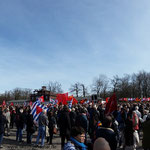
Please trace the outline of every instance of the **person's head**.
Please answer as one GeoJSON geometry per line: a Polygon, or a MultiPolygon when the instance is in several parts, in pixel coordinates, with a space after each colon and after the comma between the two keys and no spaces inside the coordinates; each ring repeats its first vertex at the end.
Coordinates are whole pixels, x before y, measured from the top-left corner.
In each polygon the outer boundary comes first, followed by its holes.
{"type": "Polygon", "coordinates": [[[71,137],[75,138],[75,139],[81,143],[84,143],[85,139],[85,131],[82,127],[78,126],[79,127],[76,126],[74,127],[72,127],[71,132],[71,137]]]}
{"type": "Polygon", "coordinates": [[[63,110],[68,112],[69,110],[68,106],[64,105],[63,110]]]}
{"type": "Polygon", "coordinates": [[[109,128],[110,126],[111,128],[112,122],[112,117],[110,116],[106,116],[104,119],[103,123],[103,127],[109,128]]]}
{"type": "Polygon", "coordinates": [[[43,114],[46,114],[47,112],[44,108],[42,111],[43,114]]]}
{"type": "Polygon", "coordinates": [[[20,108],[19,112],[20,110],[20,113],[23,113],[23,108],[20,108]]]}
{"type": "Polygon", "coordinates": [[[136,111],[132,111],[132,115],[135,116],[136,115],[136,111]]]}
{"type": "Polygon", "coordinates": [[[135,110],[138,110],[140,108],[137,106],[135,106],[135,110]]]}
{"type": "Polygon", "coordinates": [[[109,144],[105,139],[100,137],[101,138],[97,138],[94,143],[93,150],[111,150],[109,144]]]}
{"type": "Polygon", "coordinates": [[[144,115],[148,115],[149,111],[150,110],[144,110],[144,115]]]}
{"type": "Polygon", "coordinates": [[[150,113],[148,113],[146,120],[147,121],[149,121],[150,119],[150,113]]]}
{"type": "Polygon", "coordinates": [[[27,113],[30,114],[31,114],[31,109],[28,109],[27,113]]]}

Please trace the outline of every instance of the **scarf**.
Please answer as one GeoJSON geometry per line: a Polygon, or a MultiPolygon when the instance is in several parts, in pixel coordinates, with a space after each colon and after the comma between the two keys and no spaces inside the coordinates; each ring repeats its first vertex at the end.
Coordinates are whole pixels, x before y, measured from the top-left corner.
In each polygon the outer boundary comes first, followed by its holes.
{"type": "Polygon", "coordinates": [[[76,145],[82,148],[82,150],[87,150],[87,146],[83,143],[81,143],[72,137],[69,139],[76,145]]]}

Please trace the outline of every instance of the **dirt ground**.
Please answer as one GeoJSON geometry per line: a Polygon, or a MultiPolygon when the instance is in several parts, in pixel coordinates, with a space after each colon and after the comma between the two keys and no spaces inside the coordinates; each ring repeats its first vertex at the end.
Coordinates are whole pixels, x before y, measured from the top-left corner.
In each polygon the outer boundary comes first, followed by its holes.
{"type": "MultiPolygon", "coordinates": [[[[22,143],[16,141],[16,129],[11,129],[10,134],[10,136],[4,136],[3,141],[3,145],[2,143],[3,148],[0,149],[1,150],[36,150],[40,149],[47,150],[47,149],[52,150],[61,150],[60,139],[59,135],[54,135],[53,144],[57,147],[53,148],[50,148],[49,144],[48,143],[47,144],[45,139],[45,145],[44,148],[36,147],[34,147],[35,141],[36,141],[37,133],[38,132],[34,133],[32,140],[33,145],[32,143],[32,145],[28,145],[26,142],[26,132],[23,132],[23,141],[25,142],[20,142],[22,143]]],[[[40,143],[39,144],[40,146],[40,143]]]]}
{"type": "MultiPolygon", "coordinates": [[[[34,144],[30,145],[27,145],[26,142],[26,132],[23,133],[23,138],[24,142],[20,143],[15,140],[16,138],[16,129],[11,129],[10,134],[10,136],[4,136],[3,143],[3,148],[0,149],[1,150],[36,150],[40,149],[47,150],[47,149],[52,150],[61,150],[61,146],[60,142],[61,144],[60,138],[58,134],[56,135],[54,135],[53,144],[57,147],[53,148],[49,148],[51,147],[48,145],[48,142],[47,144],[45,139],[45,144],[44,148],[36,147],[34,147],[35,141],[36,141],[37,133],[38,132],[34,133],[32,141],[33,141],[32,143],[34,144]]],[[[141,144],[141,140],[140,143],[137,149],[140,150],[142,150],[141,144]]],[[[120,150],[122,149],[117,149],[120,150]]]]}

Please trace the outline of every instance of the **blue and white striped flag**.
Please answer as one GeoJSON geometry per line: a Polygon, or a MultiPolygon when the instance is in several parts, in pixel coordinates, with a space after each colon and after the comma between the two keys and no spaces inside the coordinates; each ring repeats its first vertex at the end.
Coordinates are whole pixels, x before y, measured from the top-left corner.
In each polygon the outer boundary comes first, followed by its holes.
{"type": "Polygon", "coordinates": [[[49,103],[53,105],[55,105],[55,100],[50,98],[49,103]]]}
{"type": "Polygon", "coordinates": [[[40,114],[42,113],[40,112],[41,113],[37,113],[37,107],[41,107],[40,108],[45,110],[48,111],[48,108],[42,104],[41,105],[40,101],[35,101],[37,102],[34,102],[31,108],[31,113],[33,116],[34,121],[36,121],[37,122],[40,114]]]}
{"type": "MultiPolygon", "coordinates": [[[[42,112],[38,113],[39,114],[35,113],[33,116],[34,121],[36,121],[37,122],[39,117],[41,113],[42,112]]],[[[40,104],[38,107],[42,108],[44,110],[48,111],[48,108],[45,106],[40,104]]]]}
{"type": "Polygon", "coordinates": [[[73,98],[72,100],[68,102],[68,106],[70,110],[72,108],[72,106],[73,98]]]}

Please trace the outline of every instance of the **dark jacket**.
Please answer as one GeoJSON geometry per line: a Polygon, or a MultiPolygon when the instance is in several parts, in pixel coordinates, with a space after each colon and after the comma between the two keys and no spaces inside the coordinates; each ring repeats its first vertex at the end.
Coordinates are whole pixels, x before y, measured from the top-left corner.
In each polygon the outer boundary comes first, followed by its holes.
{"type": "Polygon", "coordinates": [[[4,132],[4,126],[6,122],[6,118],[2,113],[1,111],[0,114],[0,134],[3,134],[4,132]]]}
{"type": "Polygon", "coordinates": [[[48,117],[42,112],[39,117],[39,126],[47,126],[48,124],[48,117]]]}
{"type": "Polygon", "coordinates": [[[150,120],[146,121],[143,123],[143,139],[142,144],[143,142],[143,148],[146,148],[144,149],[149,148],[150,150],[150,120]]]}
{"type": "Polygon", "coordinates": [[[108,143],[109,143],[111,150],[116,150],[117,148],[117,141],[115,132],[110,128],[99,127],[101,128],[97,129],[96,134],[96,138],[101,137],[105,138],[108,143]]]}
{"type": "Polygon", "coordinates": [[[27,126],[26,131],[28,132],[32,132],[30,133],[34,132],[32,131],[34,123],[33,120],[33,115],[32,114],[28,114],[26,117],[26,124],[27,126]]]}
{"type": "Polygon", "coordinates": [[[76,126],[81,126],[85,131],[86,133],[88,130],[88,120],[86,115],[85,114],[81,114],[77,116],[76,121],[76,126]]]}
{"type": "Polygon", "coordinates": [[[25,121],[25,115],[22,113],[18,112],[16,115],[15,121],[17,129],[18,128],[19,128],[23,129],[25,121]]]}
{"type": "Polygon", "coordinates": [[[76,112],[72,111],[71,110],[70,115],[71,127],[75,126],[75,123],[77,115],[76,112]]]}
{"type": "Polygon", "coordinates": [[[71,125],[69,113],[70,112],[64,110],[60,112],[59,120],[60,134],[61,135],[68,135],[69,136],[70,135],[71,125]]]}
{"type": "Polygon", "coordinates": [[[127,119],[125,122],[126,126],[125,127],[124,133],[125,141],[125,145],[128,146],[132,146],[133,144],[133,132],[134,132],[133,128],[133,124],[132,120],[127,119]]]}
{"type": "Polygon", "coordinates": [[[49,124],[48,123],[49,130],[53,130],[53,129],[56,124],[56,120],[54,116],[48,116],[49,124]]]}

